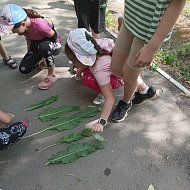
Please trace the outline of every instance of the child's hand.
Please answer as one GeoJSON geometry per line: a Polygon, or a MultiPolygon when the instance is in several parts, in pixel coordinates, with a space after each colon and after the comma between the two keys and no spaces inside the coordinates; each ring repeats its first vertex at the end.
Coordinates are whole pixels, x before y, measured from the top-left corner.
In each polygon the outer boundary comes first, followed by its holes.
{"type": "Polygon", "coordinates": [[[81,76],[84,70],[83,68],[77,68],[76,74],[77,76],[81,76]]]}
{"type": "Polygon", "coordinates": [[[11,119],[14,119],[15,117],[15,115],[11,113],[7,113],[9,116],[10,114],[11,119]]]}
{"type": "Polygon", "coordinates": [[[14,118],[15,116],[13,114],[4,112],[2,111],[0,111],[0,122],[6,124],[10,123],[14,118]]]}
{"type": "Polygon", "coordinates": [[[85,127],[86,128],[90,128],[92,131],[97,132],[103,132],[103,128],[105,128],[101,125],[103,124],[98,123],[99,120],[98,119],[96,120],[86,124],[85,127]]]}
{"type": "Polygon", "coordinates": [[[151,63],[153,59],[155,51],[148,47],[149,46],[144,46],[144,47],[140,49],[140,51],[136,54],[135,59],[135,65],[140,68],[143,67],[150,66],[151,63]]]}
{"type": "Polygon", "coordinates": [[[98,132],[103,132],[104,126],[102,124],[98,123],[94,124],[93,124],[91,128],[93,130],[91,131],[98,132]]]}

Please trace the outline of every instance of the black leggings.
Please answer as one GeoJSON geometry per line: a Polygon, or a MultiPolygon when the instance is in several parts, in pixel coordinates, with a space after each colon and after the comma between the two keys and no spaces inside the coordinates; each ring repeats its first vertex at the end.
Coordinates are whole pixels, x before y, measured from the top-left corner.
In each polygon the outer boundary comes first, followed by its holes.
{"type": "Polygon", "coordinates": [[[47,67],[51,67],[55,65],[53,55],[57,55],[60,53],[61,49],[61,44],[57,42],[45,41],[40,43],[39,42],[38,49],[27,52],[27,53],[22,60],[19,66],[19,71],[24,74],[28,74],[29,73],[39,66],[39,61],[43,59],[47,67]]]}
{"type": "Polygon", "coordinates": [[[25,122],[18,122],[11,124],[4,128],[0,128],[0,150],[5,150],[21,139],[26,132],[28,124],[25,122]]]}

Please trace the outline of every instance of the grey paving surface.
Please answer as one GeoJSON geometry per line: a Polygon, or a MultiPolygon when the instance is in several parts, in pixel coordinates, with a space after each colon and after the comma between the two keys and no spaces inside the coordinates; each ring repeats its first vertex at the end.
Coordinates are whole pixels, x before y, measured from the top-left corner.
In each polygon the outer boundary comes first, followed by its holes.
{"type": "MultiPolygon", "coordinates": [[[[105,148],[85,158],[82,158],[71,164],[66,165],[44,166],[44,164],[51,155],[59,150],[65,149],[67,145],[58,146],[42,153],[35,150],[55,142],[61,136],[70,132],[57,133],[53,132],[48,132],[35,137],[29,140],[23,140],[10,149],[4,152],[0,152],[0,189],[5,190],[115,190],[145,190],[149,184],[153,183],[157,190],[190,190],[190,114],[189,109],[190,104],[189,100],[182,96],[180,91],[159,75],[148,70],[143,76],[147,83],[163,90],[162,96],[157,101],[153,102],[149,101],[139,106],[134,106],[130,112],[128,118],[123,122],[118,124],[110,123],[103,135],[106,139],[105,148]],[[111,168],[111,174],[105,177],[104,172],[106,168],[111,168]],[[76,178],[67,174],[72,174],[81,178],[80,183],[76,178]]],[[[11,112],[16,114],[16,120],[24,118],[30,118],[31,124],[27,133],[30,134],[46,127],[48,125],[34,119],[40,110],[28,113],[24,111],[27,106],[42,99],[58,93],[60,96],[59,100],[52,105],[57,106],[64,104],[69,105],[79,105],[83,107],[90,105],[96,93],[84,87],[78,82],[74,81],[68,73],[68,63],[63,53],[56,58],[57,70],[60,78],[53,88],[47,91],[41,91],[35,86],[45,74],[44,72],[34,73],[24,76],[15,71],[10,70],[4,65],[0,64],[0,109],[11,112]]],[[[37,10],[41,13],[52,18],[58,31],[65,37],[70,30],[76,27],[76,20],[74,11],[72,6],[63,1],[43,0],[39,1],[35,0],[29,1],[13,1],[5,0],[0,2],[0,6],[5,3],[13,2],[25,7],[30,7],[37,10]]],[[[26,51],[24,38],[13,35],[4,38],[3,40],[8,50],[15,57],[20,60],[26,51]]],[[[117,100],[122,94],[122,88],[116,92],[117,100]]],[[[80,130],[84,127],[82,125],[76,130],[80,130]]]]}

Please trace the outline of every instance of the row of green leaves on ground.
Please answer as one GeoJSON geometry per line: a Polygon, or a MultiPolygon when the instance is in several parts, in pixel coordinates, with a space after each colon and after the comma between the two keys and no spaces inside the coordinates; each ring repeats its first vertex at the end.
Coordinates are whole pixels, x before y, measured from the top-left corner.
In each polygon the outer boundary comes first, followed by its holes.
{"type": "MultiPolygon", "coordinates": [[[[37,118],[43,122],[51,121],[54,120],[48,127],[44,129],[34,133],[24,138],[29,138],[45,132],[49,130],[55,130],[60,131],[73,129],[79,126],[83,122],[90,118],[96,116],[100,112],[98,107],[89,107],[81,110],[79,106],[61,106],[57,108],[47,108],[38,114],[37,118]]],[[[81,157],[87,156],[89,154],[99,149],[103,148],[104,138],[97,133],[94,132],[87,128],[81,131],[82,132],[71,133],[59,139],[57,143],[48,146],[42,149],[40,152],[57,145],[65,143],[69,143],[83,139],[83,138],[92,136],[96,139],[96,143],[84,142],[86,143],[78,143],[70,145],[66,150],[58,152],[51,157],[45,165],[62,163],[66,164],[74,161],[81,157]]],[[[29,106],[25,111],[32,111],[43,107],[51,104],[57,100],[59,96],[57,95],[40,101],[36,103],[29,106]]]]}
{"type": "MultiPolygon", "coordinates": [[[[87,128],[80,131],[82,132],[71,133],[68,135],[61,137],[56,143],[43,148],[40,152],[44,151],[54,146],[65,143],[69,143],[83,139],[83,138],[92,136],[96,139],[98,143],[92,143],[88,142],[71,144],[69,147],[62,151],[60,151],[51,156],[51,157],[45,165],[52,164],[58,164],[60,163],[67,164],[75,161],[81,157],[84,157],[100,149],[104,148],[103,146],[104,138],[97,133],[94,132],[87,128]]],[[[80,110],[80,106],[61,106],[57,108],[47,108],[38,114],[37,118],[43,122],[55,120],[49,127],[43,130],[37,132],[28,136],[27,138],[37,135],[44,132],[48,130],[56,130],[60,131],[65,130],[69,130],[75,128],[82,122],[87,119],[96,115],[99,111],[98,107],[93,107],[80,110]],[[62,119],[57,119],[63,116],[67,116],[62,119]],[[68,116],[68,114],[75,112],[74,114],[68,116]]],[[[53,96],[43,100],[37,103],[31,105],[25,110],[32,111],[41,108],[54,102],[58,99],[58,96],[53,96]]],[[[148,190],[155,190],[153,184],[149,184],[148,190]]]]}

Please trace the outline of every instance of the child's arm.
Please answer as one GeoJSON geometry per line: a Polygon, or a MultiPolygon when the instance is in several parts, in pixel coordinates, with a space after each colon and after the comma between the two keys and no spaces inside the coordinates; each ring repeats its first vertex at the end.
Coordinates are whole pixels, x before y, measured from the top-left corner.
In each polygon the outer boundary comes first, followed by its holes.
{"type": "MultiPolygon", "coordinates": [[[[110,114],[112,110],[112,108],[114,104],[115,99],[114,96],[112,87],[110,83],[103,86],[100,86],[100,88],[105,98],[105,103],[104,103],[102,112],[100,116],[100,120],[101,118],[107,121],[110,114]]],[[[99,123],[94,123],[96,124],[93,124],[90,128],[94,131],[98,132],[102,132],[104,127],[103,125],[99,123]]]]}
{"type": "Polygon", "coordinates": [[[87,67],[83,68],[77,68],[76,74],[77,76],[81,76],[82,74],[86,68],[87,67]]]}
{"type": "Polygon", "coordinates": [[[140,67],[149,66],[154,56],[154,53],[158,50],[165,38],[167,34],[171,31],[181,12],[184,7],[186,0],[172,0],[170,4],[166,10],[161,20],[159,25],[154,34],[148,43],[137,53],[136,58],[136,65],[140,67]]]}
{"type": "Polygon", "coordinates": [[[0,111],[0,122],[6,124],[10,123],[14,117],[14,115],[10,113],[6,113],[2,111],[0,111]]]}

